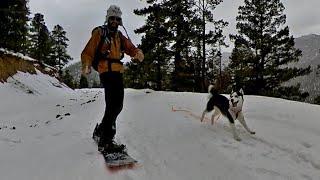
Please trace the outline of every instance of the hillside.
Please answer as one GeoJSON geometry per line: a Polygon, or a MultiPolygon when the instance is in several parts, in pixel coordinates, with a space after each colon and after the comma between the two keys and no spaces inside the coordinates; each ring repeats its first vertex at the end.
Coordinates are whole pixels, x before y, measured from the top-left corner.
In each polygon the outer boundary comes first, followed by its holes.
{"type": "Polygon", "coordinates": [[[300,83],[301,85],[301,89],[304,91],[309,92],[310,96],[307,99],[308,102],[313,102],[315,97],[320,96],[320,69],[317,68],[320,63],[320,35],[311,34],[309,35],[303,36],[295,39],[295,47],[301,50],[302,52],[302,57],[301,57],[299,62],[298,63],[294,63],[294,66],[301,67],[306,67],[310,65],[311,67],[312,72],[308,75],[300,77],[298,77],[289,81],[288,84],[293,84],[300,83]]]}
{"type": "Polygon", "coordinates": [[[295,39],[295,47],[301,50],[302,52],[302,56],[300,60],[297,64],[299,67],[305,67],[310,65],[313,67],[315,67],[320,64],[320,35],[312,34],[308,35],[306,35],[295,39]]]}
{"type": "MultiPolygon", "coordinates": [[[[70,74],[78,84],[80,82],[81,72],[81,62],[77,62],[73,64],[72,64],[65,68],[64,67],[64,72],[68,70],[70,73],[70,74]]],[[[94,83],[94,81],[100,84],[99,73],[92,69],[92,72],[87,76],[89,85],[91,88],[94,83]]]]}
{"type": "Polygon", "coordinates": [[[39,62],[39,61],[23,55],[23,54],[19,53],[15,53],[2,48],[0,48],[0,82],[6,82],[8,78],[13,76],[14,75],[18,72],[27,72],[31,74],[37,74],[36,70],[37,70],[45,74],[47,74],[53,77],[58,77],[57,70],[54,68],[39,62]]]}

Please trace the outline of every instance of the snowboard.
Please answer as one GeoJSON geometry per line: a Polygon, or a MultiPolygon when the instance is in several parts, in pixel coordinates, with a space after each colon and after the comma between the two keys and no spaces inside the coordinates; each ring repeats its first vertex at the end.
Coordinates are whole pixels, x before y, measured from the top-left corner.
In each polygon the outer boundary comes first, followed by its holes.
{"type": "Polygon", "coordinates": [[[135,165],[137,162],[137,160],[136,160],[127,154],[125,153],[113,152],[115,153],[108,153],[102,152],[102,154],[105,160],[106,165],[110,168],[125,167],[129,167],[135,165]]]}
{"type": "MultiPolygon", "coordinates": [[[[106,166],[109,168],[114,169],[133,168],[138,161],[133,158],[126,152],[114,152],[110,153],[106,152],[100,152],[103,156],[105,160],[106,166]]],[[[95,135],[95,132],[97,128],[98,124],[97,125],[94,131],[93,135],[92,139],[93,138],[96,144],[98,144],[100,137],[95,135]]]]}

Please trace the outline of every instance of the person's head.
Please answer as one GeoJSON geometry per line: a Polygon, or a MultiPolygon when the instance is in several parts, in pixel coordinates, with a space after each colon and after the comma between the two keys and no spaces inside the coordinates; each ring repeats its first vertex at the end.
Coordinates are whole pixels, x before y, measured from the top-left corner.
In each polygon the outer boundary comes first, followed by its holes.
{"type": "Polygon", "coordinates": [[[105,23],[107,23],[109,27],[113,29],[114,30],[116,30],[120,24],[121,26],[122,24],[122,19],[121,17],[122,13],[120,9],[121,8],[115,5],[111,5],[107,11],[106,19],[105,23]]]}

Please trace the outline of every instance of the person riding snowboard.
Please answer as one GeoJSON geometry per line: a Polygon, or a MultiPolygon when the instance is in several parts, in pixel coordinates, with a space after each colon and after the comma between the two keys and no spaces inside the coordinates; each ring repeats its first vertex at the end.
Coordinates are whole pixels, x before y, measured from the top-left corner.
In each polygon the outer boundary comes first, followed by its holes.
{"type": "Polygon", "coordinates": [[[111,5],[107,11],[106,18],[104,25],[97,27],[92,30],[92,35],[81,54],[82,72],[85,76],[91,73],[91,66],[99,73],[100,80],[104,88],[105,96],[105,112],[102,120],[100,124],[96,126],[92,137],[98,137],[98,150],[102,152],[119,151],[125,151],[125,146],[120,144],[115,143],[114,138],[116,131],[116,120],[123,107],[124,94],[123,75],[124,70],[123,63],[120,61],[123,57],[125,53],[133,58],[132,61],[137,61],[142,62],[144,58],[144,54],[141,50],[134,46],[132,42],[128,39],[118,30],[118,25],[123,26],[122,18],[121,17],[122,13],[119,7],[115,5],[111,5]]]}

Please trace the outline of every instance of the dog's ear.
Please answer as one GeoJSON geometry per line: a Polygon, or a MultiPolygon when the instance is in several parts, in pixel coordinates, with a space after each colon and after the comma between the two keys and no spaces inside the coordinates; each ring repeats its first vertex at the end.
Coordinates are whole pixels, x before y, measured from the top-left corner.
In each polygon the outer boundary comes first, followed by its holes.
{"type": "Polygon", "coordinates": [[[244,92],[242,88],[238,91],[243,95],[244,95],[244,92]]]}
{"type": "Polygon", "coordinates": [[[232,98],[232,94],[233,95],[235,91],[234,92],[233,88],[230,94],[230,98],[232,98]]]}

